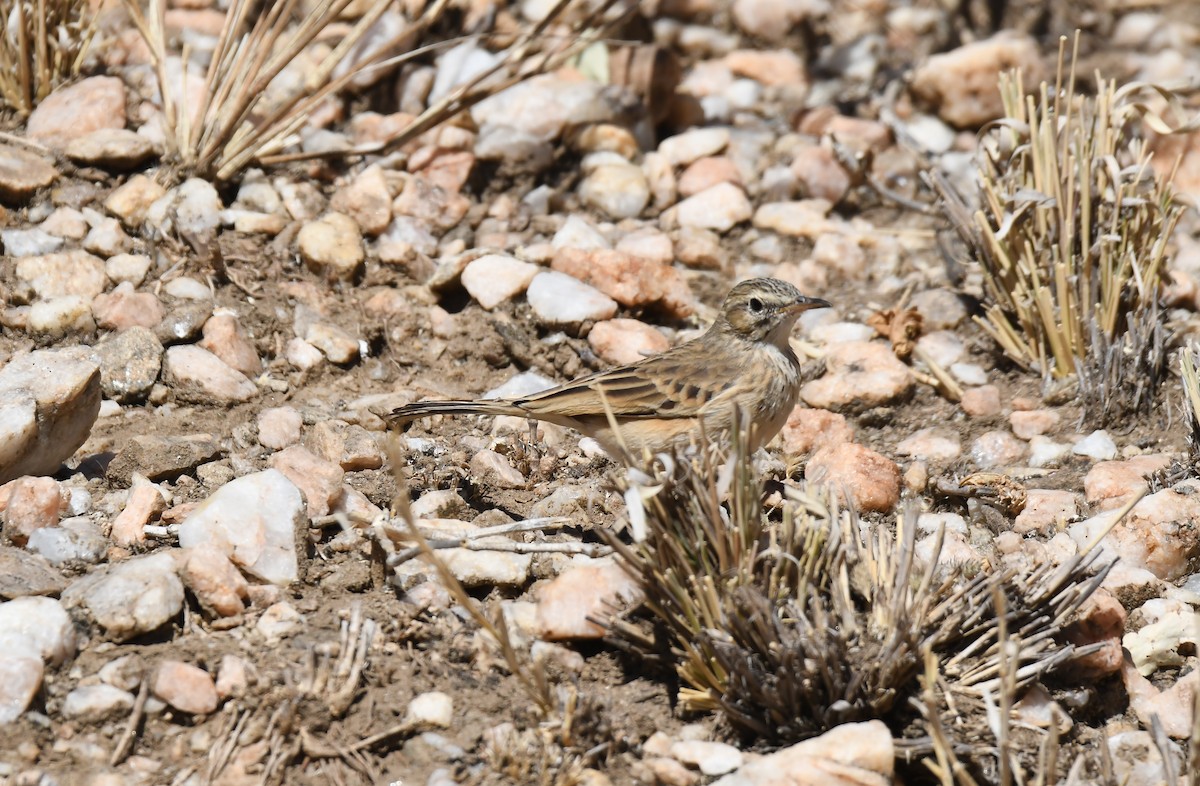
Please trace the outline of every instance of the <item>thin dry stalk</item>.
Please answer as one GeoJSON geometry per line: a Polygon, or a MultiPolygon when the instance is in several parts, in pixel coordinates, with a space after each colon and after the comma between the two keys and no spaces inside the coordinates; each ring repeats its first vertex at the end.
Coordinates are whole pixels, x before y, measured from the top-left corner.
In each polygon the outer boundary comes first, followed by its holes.
{"type": "Polygon", "coordinates": [[[77,76],[95,32],[95,19],[86,0],[0,0],[0,102],[25,116],[57,86],[77,76]]]}

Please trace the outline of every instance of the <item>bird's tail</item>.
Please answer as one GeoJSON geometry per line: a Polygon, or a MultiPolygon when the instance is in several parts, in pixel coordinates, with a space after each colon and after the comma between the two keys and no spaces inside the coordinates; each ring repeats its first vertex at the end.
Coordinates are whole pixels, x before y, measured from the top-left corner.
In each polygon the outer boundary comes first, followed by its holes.
{"type": "Polygon", "coordinates": [[[436,415],[505,415],[528,416],[528,413],[509,403],[502,401],[473,400],[451,401],[434,401],[418,402],[399,407],[384,417],[389,427],[398,427],[420,418],[436,415]]]}

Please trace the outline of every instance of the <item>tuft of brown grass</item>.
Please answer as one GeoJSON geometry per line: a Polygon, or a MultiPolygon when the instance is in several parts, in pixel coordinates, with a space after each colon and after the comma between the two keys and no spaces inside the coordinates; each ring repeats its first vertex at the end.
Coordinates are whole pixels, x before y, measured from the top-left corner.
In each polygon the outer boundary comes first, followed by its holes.
{"type": "Polygon", "coordinates": [[[1057,379],[1078,378],[1088,414],[1103,420],[1150,406],[1165,368],[1159,299],[1161,278],[1172,254],[1171,235],[1184,209],[1166,178],[1155,176],[1144,129],[1173,132],[1144,100],[1146,94],[1171,99],[1167,90],[1138,82],[1121,87],[1097,74],[1095,95],[1077,93],[1074,54],[1067,69],[1063,39],[1055,84],[1041,83],[1036,95],[1025,95],[1019,72],[1002,74],[999,85],[1006,116],[981,132],[978,155],[978,207],[973,209],[945,178],[934,176],[948,218],[983,269],[985,316],[976,319],[1015,364],[1057,379]],[[1138,378],[1137,387],[1114,382],[1138,378]]]}
{"type": "Polygon", "coordinates": [[[0,101],[24,117],[57,86],[77,76],[95,31],[94,20],[86,0],[0,0],[0,101]]]}

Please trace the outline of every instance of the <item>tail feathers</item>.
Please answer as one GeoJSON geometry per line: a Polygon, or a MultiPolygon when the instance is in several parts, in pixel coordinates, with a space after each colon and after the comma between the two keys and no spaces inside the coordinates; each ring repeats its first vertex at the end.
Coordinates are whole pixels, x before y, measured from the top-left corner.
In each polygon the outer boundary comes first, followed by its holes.
{"type": "Polygon", "coordinates": [[[506,402],[481,400],[465,401],[430,401],[413,403],[393,410],[385,419],[390,426],[401,426],[420,418],[436,415],[508,415],[527,416],[527,413],[515,406],[506,402]]]}

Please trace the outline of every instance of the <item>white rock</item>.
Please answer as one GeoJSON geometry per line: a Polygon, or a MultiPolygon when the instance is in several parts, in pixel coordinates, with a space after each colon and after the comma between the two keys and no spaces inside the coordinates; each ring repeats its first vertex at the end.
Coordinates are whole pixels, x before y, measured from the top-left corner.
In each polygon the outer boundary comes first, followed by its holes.
{"type": "Polygon", "coordinates": [[[1065,443],[1058,443],[1043,435],[1034,435],[1029,442],[1030,448],[1029,466],[1037,468],[1052,466],[1058,464],[1071,451],[1072,445],[1065,443]]]}
{"type": "Polygon", "coordinates": [[[57,527],[45,527],[35,530],[30,536],[27,546],[29,550],[42,556],[52,565],[59,566],[72,562],[95,564],[99,562],[107,550],[109,543],[94,522],[86,516],[76,516],[61,521],[57,527]]]}
{"type": "Polygon", "coordinates": [[[204,403],[230,404],[248,400],[257,395],[257,386],[243,374],[227,365],[215,355],[198,345],[180,345],[168,348],[164,354],[163,378],[182,400],[204,403]]]}
{"type": "Polygon", "coordinates": [[[86,441],[99,410],[101,394],[99,365],[83,347],[63,350],[41,350],[15,357],[0,370],[0,484],[24,475],[50,475],[86,441]]]}
{"type": "Polygon", "coordinates": [[[215,545],[243,570],[264,581],[285,585],[298,580],[297,540],[308,523],[305,503],[298,488],[278,470],[270,469],[229,481],[199,506],[180,524],[179,543],[184,549],[203,544],[215,545]]]}
{"type": "Polygon", "coordinates": [[[86,607],[96,622],[114,639],[125,640],[156,629],[181,612],[184,598],[183,586],[176,572],[175,556],[168,552],[158,552],[147,556],[135,558],[102,568],[69,586],[63,593],[63,605],[86,607]]]}
{"type": "Polygon", "coordinates": [[[482,397],[488,399],[515,398],[534,394],[553,387],[558,383],[534,371],[525,371],[517,374],[499,386],[485,393],[482,397]]]}
{"type": "Polygon", "coordinates": [[[602,292],[568,275],[554,271],[539,272],[531,282],[526,294],[528,300],[539,320],[550,325],[569,325],[612,318],[617,310],[617,303],[602,292]]]}
{"type": "Polygon", "coordinates": [[[289,364],[301,371],[307,371],[325,362],[325,358],[321,351],[306,341],[300,338],[292,338],[285,347],[285,357],[289,364]]]}
{"type": "Polygon", "coordinates": [[[78,686],[68,693],[63,703],[61,711],[64,718],[89,723],[96,723],[127,715],[134,703],[134,696],[128,692],[106,684],[78,686]]]}
{"type": "Polygon", "coordinates": [[[450,728],[453,718],[453,698],[447,694],[439,691],[433,691],[420,694],[409,703],[405,718],[406,722],[427,727],[450,728]]]}
{"type": "Polygon", "coordinates": [[[58,666],[75,654],[77,642],[73,624],[67,612],[59,601],[51,598],[29,596],[14,599],[0,605],[0,652],[35,657],[58,666]]]}
{"type": "Polygon", "coordinates": [[[91,333],[96,327],[90,303],[87,299],[76,295],[68,295],[44,300],[40,300],[32,304],[28,312],[27,327],[30,333],[59,337],[72,333],[91,333]]]}
{"type": "Polygon", "coordinates": [[[118,254],[106,260],[105,269],[108,278],[117,283],[128,282],[137,287],[143,282],[150,269],[152,261],[148,256],[137,254],[118,254]]]}
{"type": "Polygon", "coordinates": [[[477,125],[509,126],[543,142],[556,139],[568,123],[581,126],[610,119],[614,113],[612,107],[603,99],[603,85],[587,80],[569,80],[553,75],[542,75],[531,78],[497,93],[476,104],[470,111],[477,125]]]}
{"type": "Polygon", "coordinates": [[[703,774],[711,776],[722,775],[743,766],[744,757],[738,749],[725,743],[701,740],[682,740],[671,745],[670,752],[673,757],[682,762],[697,767],[703,774]]]}
{"type": "Polygon", "coordinates": [[[1096,461],[1104,461],[1116,458],[1117,450],[1115,443],[1105,430],[1097,430],[1075,444],[1071,453],[1088,457],[1096,461]]]}
{"type": "Polygon", "coordinates": [[[298,631],[303,627],[304,618],[291,604],[283,601],[270,605],[256,623],[256,630],[264,636],[268,643],[276,643],[298,631]]]}
{"type": "Polygon", "coordinates": [[[644,210],[650,199],[650,190],[648,182],[640,167],[624,161],[597,167],[586,176],[578,188],[579,197],[587,204],[615,220],[637,217],[644,210]]]}
{"type": "Polygon", "coordinates": [[[979,365],[972,363],[957,362],[950,365],[950,371],[956,380],[965,385],[974,386],[981,386],[987,384],[988,380],[987,372],[979,365]]]}
{"type": "Polygon", "coordinates": [[[21,258],[16,262],[16,277],[31,286],[37,296],[44,299],[73,295],[90,300],[103,292],[107,283],[104,263],[98,258],[80,249],[65,252],[21,258]]]}
{"type": "Polygon", "coordinates": [[[30,229],[10,229],[0,230],[0,241],[3,245],[4,253],[12,257],[22,257],[49,254],[59,250],[64,242],[63,238],[51,234],[39,228],[30,229]]]}
{"type": "Polygon", "coordinates": [[[701,158],[714,155],[724,149],[730,140],[730,132],[728,128],[694,128],[677,135],[665,139],[659,144],[658,152],[666,157],[673,166],[680,166],[689,164],[701,158]]]}
{"type": "Polygon", "coordinates": [[[603,235],[582,217],[575,215],[570,215],[555,234],[552,240],[552,245],[554,249],[569,248],[585,250],[609,249],[611,245],[603,235]]]}
{"type": "Polygon", "coordinates": [[[0,651],[0,725],[14,722],[27,708],[40,689],[44,672],[44,666],[41,659],[27,655],[0,651]]]}
{"type": "Polygon", "coordinates": [[[212,299],[212,290],[204,283],[194,278],[186,276],[181,276],[170,280],[164,286],[164,292],[173,297],[189,300],[207,301],[212,299]]]}
{"type": "Polygon", "coordinates": [[[723,181],[680,202],[669,212],[681,227],[715,230],[721,232],[727,231],[739,223],[749,220],[753,214],[751,205],[743,190],[739,186],[723,181]]]}
{"type": "Polygon", "coordinates": [[[462,285],[473,298],[486,310],[490,310],[525,291],[539,270],[538,266],[506,255],[498,254],[487,254],[470,262],[463,271],[461,277],[462,285]]]}
{"type": "Polygon", "coordinates": [[[933,361],[945,369],[958,362],[965,352],[965,346],[961,339],[954,333],[950,331],[936,331],[920,336],[916,346],[930,356],[933,361]]]}
{"type": "Polygon", "coordinates": [[[216,189],[209,181],[198,178],[190,178],[152,203],[146,212],[146,223],[165,236],[173,236],[181,233],[203,235],[217,229],[220,224],[221,199],[216,189]]]}

